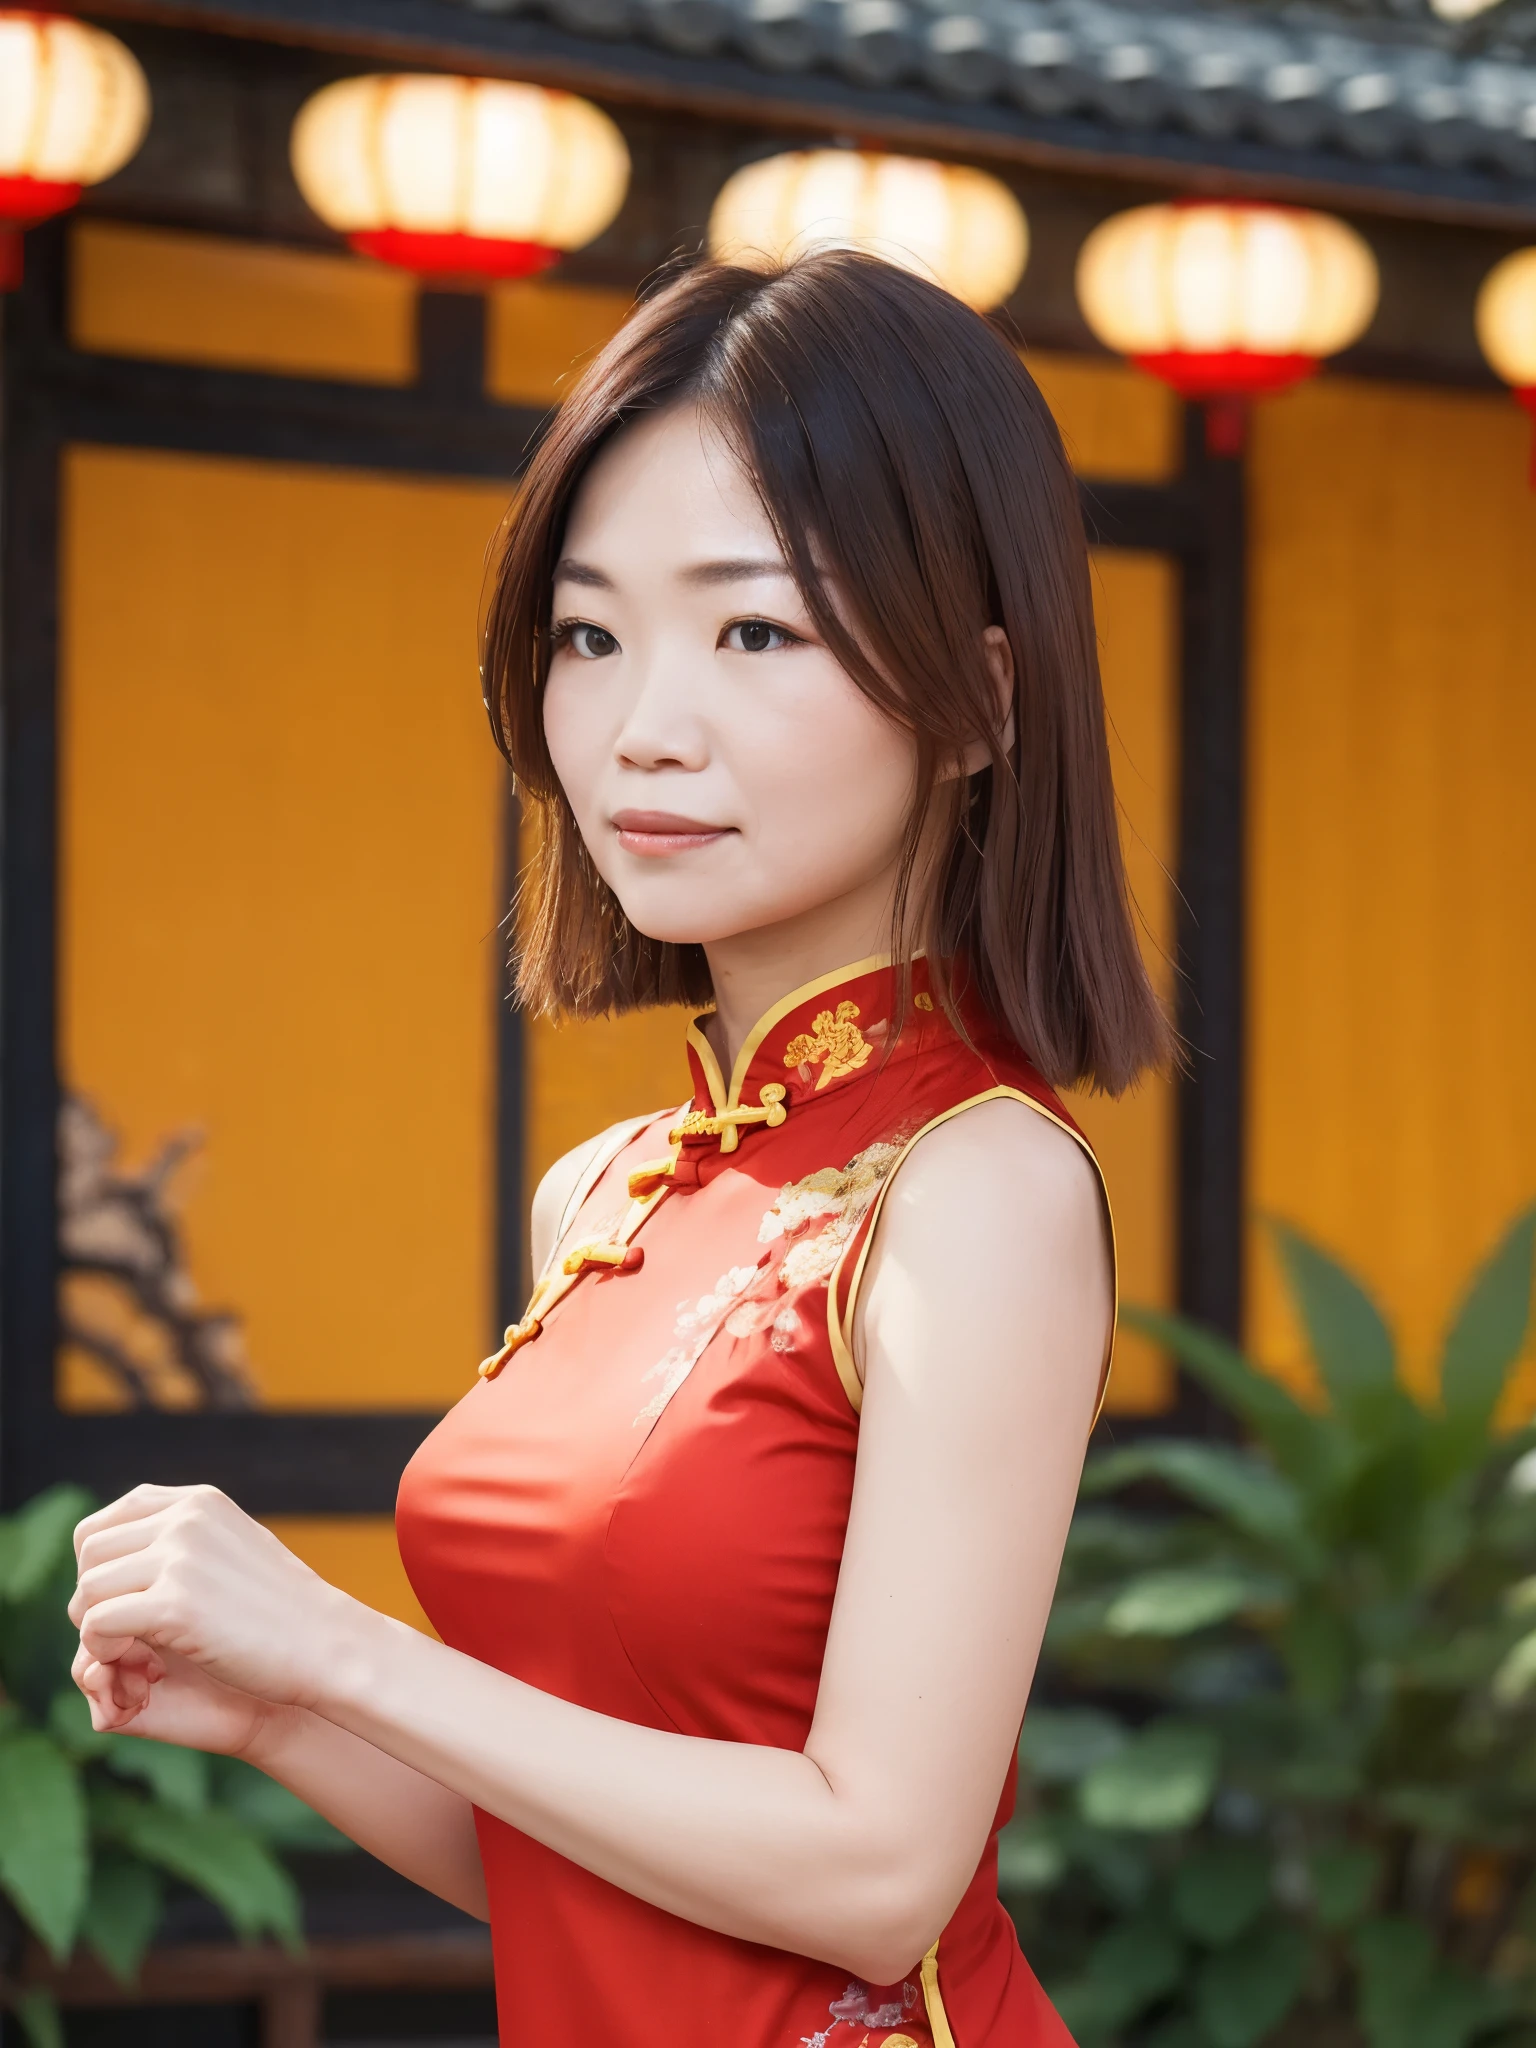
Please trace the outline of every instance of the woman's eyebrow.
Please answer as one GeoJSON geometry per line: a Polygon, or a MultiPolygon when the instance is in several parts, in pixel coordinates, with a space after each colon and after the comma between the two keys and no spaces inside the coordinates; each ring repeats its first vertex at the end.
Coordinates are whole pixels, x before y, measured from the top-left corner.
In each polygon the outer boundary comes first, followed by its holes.
{"type": "Polygon", "coordinates": [[[566,581],[585,586],[607,590],[611,590],[615,587],[609,577],[596,567],[573,558],[562,558],[555,567],[552,582],[566,581]]]}
{"type": "Polygon", "coordinates": [[[689,584],[707,586],[751,579],[789,579],[791,573],[782,559],[775,557],[730,558],[696,564],[679,572],[679,580],[689,584]]]}

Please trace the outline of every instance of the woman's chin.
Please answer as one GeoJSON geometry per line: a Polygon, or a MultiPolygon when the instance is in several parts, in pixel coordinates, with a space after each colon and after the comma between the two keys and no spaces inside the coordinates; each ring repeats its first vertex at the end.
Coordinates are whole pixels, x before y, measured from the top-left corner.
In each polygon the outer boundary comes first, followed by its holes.
{"type": "Polygon", "coordinates": [[[676,945],[705,945],[725,940],[779,921],[771,907],[765,915],[762,905],[723,905],[714,891],[708,901],[666,899],[657,893],[636,891],[619,899],[628,923],[644,937],[657,943],[676,945]]]}

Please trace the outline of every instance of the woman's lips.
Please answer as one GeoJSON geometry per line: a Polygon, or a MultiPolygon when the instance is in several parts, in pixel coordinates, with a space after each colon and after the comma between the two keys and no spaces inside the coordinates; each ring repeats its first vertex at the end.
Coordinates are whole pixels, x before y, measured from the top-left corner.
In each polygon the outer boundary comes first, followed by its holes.
{"type": "Polygon", "coordinates": [[[615,815],[611,821],[621,845],[629,852],[647,856],[666,856],[697,849],[724,839],[734,828],[718,826],[670,813],[626,810],[615,815]]]}

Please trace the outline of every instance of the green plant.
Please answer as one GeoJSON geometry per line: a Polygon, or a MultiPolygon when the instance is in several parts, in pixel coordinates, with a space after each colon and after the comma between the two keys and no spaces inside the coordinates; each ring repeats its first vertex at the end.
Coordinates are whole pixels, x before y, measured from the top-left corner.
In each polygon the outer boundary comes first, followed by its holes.
{"type": "MultiPolygon", "coordinates": [[[[96,1503],[77,1489],[61,1485],[39,1495],[14,1516],[0,1521],[0,1888],[24,1926],[62,1963],[81,1942],[127,1985],[161,1919],[168,1883],[189,1887],[214,1901],[242,1940],[270,1933],[292,1948],[301,1945],[299,1898],[279,1851],[349,1849],[350,1844],[307,1806],[247,1764],[119,1734],[94,1734],[88,1708],[68,1676],[77,1638],[64,1610],[74,1583],[73,1526],[96,1503]]],[[[36,2048],[53,2048],[63,2038],[49,1998],[35,1992],[15,1999],[16,2014],[36,2048]]]]}
{"type": "Polygon", "coordinates": [[[1499,1433],[1497,1413],[1528,1329],[1536,1209],[1519,1218],[1472,1284],[1445,1340],[1438,1402],[1421,1404],[1401,1388],[1390,1332],[1362,1288],[1312,1243],[1281,1227],[1277,1242],[1327,1401],[1305,1405],[1209,1330],[1143,1310],[1126,1318],[1165,1344],[1230,1413],[1246,1443],[1149,1437],[1090,1459],[1047,1640],[1040,1699],[1024,1723],[1020,1814],[1002,1838],[1000,1881],[1035,1963],[1085,2048],[1128,2038],[1158,2048],[1251,2048],[1268,2039],[1389,2048],[1462,2048],[1480,2038],[1536,2042],[1536,1432],[1499,1433]]]}

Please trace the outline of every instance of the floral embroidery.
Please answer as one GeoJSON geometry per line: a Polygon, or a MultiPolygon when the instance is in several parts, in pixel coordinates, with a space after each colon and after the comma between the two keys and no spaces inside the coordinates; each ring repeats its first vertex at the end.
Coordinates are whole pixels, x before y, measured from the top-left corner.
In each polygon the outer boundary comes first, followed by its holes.
{"type": "Polygon", "coordinates": [[[660,1380],[659,1390],[634,1419],[637,1427],[656,1421],[693,1368],[733,1306],[759,1274],[757,1266],[731,1268],[717,1280],[711,1292],[695,1300],[680,1303],[673,1335],[686,1341],[676,1345],[642,1376],[645,1381],[660,1380]]]}
{"type": "MultiPolygon", "coordinates": [[[[801,2037],[800,2048],[829,2048],[833,2036],[841,2025],[887,2028],[900,2025],[915,2013],[920,1999],[919,1987],[910,1980],[886,1989],[883,1994],[856,1980],[849,1983],[843,1995],[829,2005],[831,2024],[807,2037],[801,2037]]],[[[881,2048],[917,2048],[917,2043],[909,2035],[889,2035],[881,2048]]],[[[867,2033],[859,2048],[869,2041],[867,2033]]]]}
{"type": "Polygon", "coordinates": [[[914,999],[914,1008],[926,1013],[931,1013],[934,1008],[932,997],[925,992],[919,992],[914,999]]]}
{"type": "Polygon", "coordinates": [[[826,1283],[900,1156],[907,1133],[902,1131],[861,1151],[842,1168],[822,1168],[783,1188],[759,1226],[758,1243],[768,1247],[756,1265],[731,1267],[708,1294],[679,1304],[672,1347],[643,1377],[660,1384],[635,1420],[638,1427],[656,1421],[718,1332],[741,1341],[768,1330],[770,1347],[779,1354],[791,1353],[803,1339],[803,1325],[794,1300],[783,1297],[800,1289],[826,1283]],[[775,1264],[771,1249],[787,1239],[787,1248],[775,1264]]]}
{"type": "Polygon", "coordinates": [[[866,1148],[840,1169],[825,1167],[782,1189],[759,1229],[758,1242],[770,1245],[783,1237],[796,1240],[778,1269],[785,1287],[807,1285],[829,1276],[843,1247],[859,1227],[903,1148],[899,1135],[866,1148]],[[813,1237],[806,1236],[812,1225],[820,1220],[824,1227],[813,1237]]]}
{"type": "Polygon", "coordinates": [[[846,1000],[838,1004],[836,1011],[824,1011],[815,1016],[812,1033],[795,1036],[785,1049],[784,1063],[787,1068],[821,1066],[822,1070],[816,1082],[817,1092],[830,1082],[863,1068],[874,1048],[855,1022],[860,1014],[858,1005],[846,1000]]]}
{"type": "Polygon", "coordinates": [[[898,2025],[915,2009],[919,1996],[918,1987],[908,1979],[899,1986],[887,1987],[898,1996],[882,1998],[877,2005],[871,1988],[857,1981],[850,1983],[842,1998],[832,2004],[829,2010],[838,2019],[869,2026],[888,2027],[898,2025]]]}

